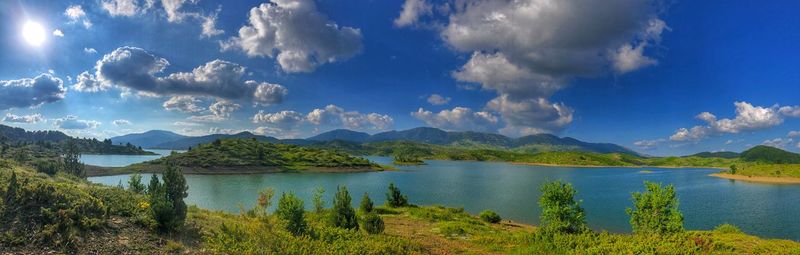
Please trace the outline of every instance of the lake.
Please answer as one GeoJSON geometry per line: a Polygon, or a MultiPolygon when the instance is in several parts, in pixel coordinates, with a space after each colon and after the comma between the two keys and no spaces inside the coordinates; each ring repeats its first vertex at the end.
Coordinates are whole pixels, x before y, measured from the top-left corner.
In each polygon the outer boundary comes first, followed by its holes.
{"type": "MultiPolygon", "coordinates": [[[[108,167],[121,167],[136,163],[142,162],[159,158],[163,156],[169,155],[173,150],[165,150],[147,149],[147,150],[155,153],[159,155],[99,155],[89,154],[81,155],[81,161],[85,164],[108,167]]],[[[175,151],[178,152],[183,152],[181,151],[175,151]]]]}
{"type": "MultiPolygon", "coordinates": [[[[540,195],[538,189],[542,183],[553,180],[562,180],[573,184],[586,212],[588,224],[594,229],[615,232],[630,232],[629,218],[624,209],[631,206],[631,192],[642,191],[645,180],[675,185],[687,229],[709,230],[720,224],[731,223],[750,234],[766,237],[800,240],[800,185],[757,184],[706,176],[719,170],[714,169],[624,168],[613,167],[593,168],[554,167],[519,165],[495,162],[439,161],[427,161],[428,165],[416,166],[400,166],[398,171],[359,173],[289,173],[242,175],[186,175],[189,188],[187,202],[203,208],[238,213],[241,208],[250,208],[255,204],[258,191],[268,187],[274,188],[276,192],[275,204],[281,192],[293,192],[305,200],[306,208],[312,208],[311,196],[315,188],[323,186],[328,207],[338,185],[347,185],[356,207],[365,191],[376,204],[383,204],[388,183],[393,182],[408,196],[411,203],[422,205],[441,205],[464,208],[474,215],[487,208],[499,213],[503,218],[525,223],[538,224],[539,208],[537,202],[540,195]]],[[[90,177],[90,181],[111,185],[127,181],[128,175],[90,177]]],[[[98,156],[91,162],[117,165],[130,162],[128,157],[98,156]]],[[[388,165],[392,159],[383,157],[367,157],[376,162],[388,165]]],[[[147,183],[150,177],[145,175],[143,182],[147,183]]]]}

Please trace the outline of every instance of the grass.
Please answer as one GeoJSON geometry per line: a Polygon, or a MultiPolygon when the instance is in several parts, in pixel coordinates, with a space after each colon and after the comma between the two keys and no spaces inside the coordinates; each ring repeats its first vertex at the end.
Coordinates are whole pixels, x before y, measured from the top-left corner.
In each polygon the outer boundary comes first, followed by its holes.
{"type": "Polygon", "coordinates": [[[737,175],[751,176],[768,177],[783,177],[800,178],[800,164],[774,164],[752,163],[740,163],[735,165],[737,169],[735,173],[737,175]]]}

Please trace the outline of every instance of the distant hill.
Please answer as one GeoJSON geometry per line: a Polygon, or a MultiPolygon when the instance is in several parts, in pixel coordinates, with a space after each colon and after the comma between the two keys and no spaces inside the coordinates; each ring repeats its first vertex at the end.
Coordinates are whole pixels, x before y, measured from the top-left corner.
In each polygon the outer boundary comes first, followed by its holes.
{"type": "Polygon", "coordinates": [[[235,134],[215,134],[203,136],[195,137],[185,137],[177,140],[171,141],[166,142],[154,145],[152,148],[157,149],[161,149],[184,150],[203,144],[210,143],[218,139],[232,139],[236,138],[243,139],[250,139],[254,138],[258,141],[267,141],[275,143],[279,142],[279,139],[272,137],[258,135],[248,132],[242,132],[235,134]]]}
{"type": "Polygon", "coordinates": [[[731,159],[736,158],[740,156],[740,153],[725,151],[721,152],[702,152],[694,154],[687,156],[688,157],[692,157],[711,158],[726,158],[731,159]]]}
{"type": "Polygon", "coordinates": [[[61,132],[57,131],[26,131],[25,129],[7,126],[5,125],[0,125],[0,140],[7,140],[17,142],[60,142],[66,140],[71,139],[71,137],[61,132]]]}
{"type": "Polygon", "coordinates": [[[800,164],[800,154],[790,152],[777,148],[763,145],[759,145],[742,152],[740,156],[742,160],[750,162],[768,163],[779,164],[800,164]]]}
{"type": "Polygon", "coordinates": [[[330,131],[308,138],[306,140],[317,141],[329,141],[338,140],[356,142],[360,143],[366,141],[370,138],[369,134],[363,132],[359,132],[345,129],[339,129],[330,131]]]}
{"type": "Polygon", "coordinates": [[[188,137],[170,131],[160,130],[152,130],[142,133],[136,133],[119,136],[110,138],[114,144],[124,144],[128,143],[145,148],[152,148],[156,146],[161,144],[173,142],[188,137]]]}
{"type": "MultiPolygon", "coordinates": [[[[120,145],[115,145],[109,140],[100,141],[96,139],[74,138],[67,135],[59,131],[28,131],[24,129],[4,125],[0,125],[0,144],[4,149],[6,145],[19,149],[39,155],[59,155],[70,141],[74,142],[77,147],[79,152],[85,154],[110,154],[133,155],[141,155],[154,154],[151,152],[145,151],[138,147],[130,144],[120,145]]],[[[0,156],[4,156],[10,152],[3,149],[0,156]]]]}

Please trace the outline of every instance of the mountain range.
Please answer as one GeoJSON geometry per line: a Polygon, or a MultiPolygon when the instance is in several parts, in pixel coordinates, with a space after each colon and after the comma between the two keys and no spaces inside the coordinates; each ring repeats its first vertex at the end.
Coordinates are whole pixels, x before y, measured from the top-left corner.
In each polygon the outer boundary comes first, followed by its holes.
{"type": "Polygon", "coordinates": [[[582,151],[602,153],[624,153],[638,155],[638,153],[619,145],[608,143],[590,143],[567,137],[560,137],[549,134],[539,134],[513,138],[498,134],[467,131],[466,132],[446,131],[440,129],[427,127],[421,127],[406,130],[382,132],[372,135],[366,133],[343,129],[332,130],[306,139],[280,139],[268,136],[257,135],[249,132],[243,132],[235,134],[215,134],[195,137],[185,136],[168,131],[155,130],[137,134],[131,134],[110,138],[115,144],[124,143],[129,143],[146,148],[184,150],[205,143],[212,142],[217,139],[230,138],[252,138],[261,141],[299,145],[305,145],[335,141],[342,141],[352,143],[369,143],[391,141],[405,141],[441,145],[477,148],[495,148],[529,152],[552,151],[582,151]]]}

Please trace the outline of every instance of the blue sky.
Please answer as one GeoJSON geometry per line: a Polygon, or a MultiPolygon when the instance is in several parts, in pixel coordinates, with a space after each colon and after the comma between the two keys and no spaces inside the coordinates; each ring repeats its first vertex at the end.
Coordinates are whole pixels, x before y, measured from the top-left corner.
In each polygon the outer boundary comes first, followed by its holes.
{"type": "Polygon", "coordinates": [[[429,0],[379,1],[270,1],[100,0],[92,1],[3,1],[0,5],[0,106],[4,124],[35,130],[54,129],[78,136],[102,138],[160,128],[190,135],[247,131],[278,137],[305,137],[340,127],[372,133],[430,125],[449,130],[476,130],[516,136],[548,132],[594,142],[613,142],[651,155],[683,155],[701,151],[740,150],[762,143],[800,152],[800,126],[800,61],[800,22],[793,11],[800,8],[797,1],[744,2],[615,0],[611,1],[433,1],[429,0]]]}

